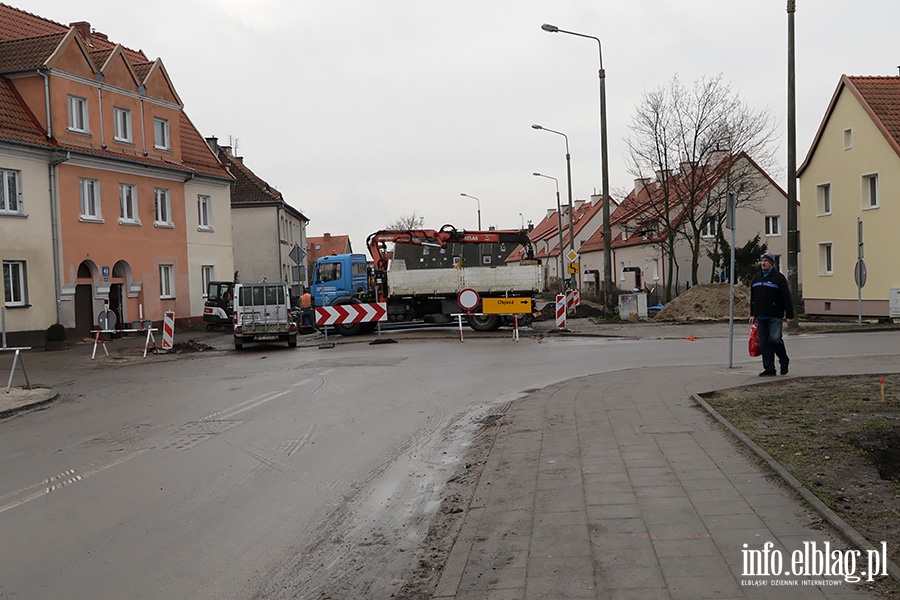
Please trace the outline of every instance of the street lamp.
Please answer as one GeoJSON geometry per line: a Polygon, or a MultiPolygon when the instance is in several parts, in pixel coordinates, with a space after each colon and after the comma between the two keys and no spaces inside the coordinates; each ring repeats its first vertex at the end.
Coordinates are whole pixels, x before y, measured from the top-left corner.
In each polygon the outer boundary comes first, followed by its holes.
{"type": "Polygon", "coordinates": [[[521,227],[520,227],[523,231],[525,228],[525,223],[523,213],[520,212],[519,214],[521,223],[521,227]]]}
{"type": "Polygon", "coordinates": [[[602,45],[600,39],[596,37],[560,29],[554,25],[545,23],[541,26],[542,30],[552,33],[562,33],[595,40],[598,44],[599,56],[600,121],[601,137],[602,185],[602,203],[604,258],[604,284],[605,302],[607,306],[611,300],[612,290],[611,238],[610,225],[608,168],[607,132],[605,71],[602,60],[602,45]]]}
{"type": "Polygon", "coordinates": [[[558,276],[562,282],[564,280],[563,269],[563,244],[562,223],[560,199],[559,187],[557,178],[536,172],[533,172],[534,176],[552,179],[556,184],[557,211],[559,240],[559,259],[558,276]]]}
{"type": "Polygon", "coordinates": [[[477,204],[478,226],[478,230],[481,231],[481,219],[480,202],[479,198],[469,195],[465,193],[461,193],[460,196],[471,198],[476,200],[477,204]]]}
{"type": "Polygon", "coordinates": [[[538,124],[533,124],[532,129],[542,130],[563,136],[565,140],[566,148],[567,174],[568,191],[569,213],[569,223],[570,249],[574,251],[575,247],[574,242],[574,216],[573,218],[574,209],[572,193],[571,168],[569,148],[568,139],[567,135],[561,132],[546,128],[538,124]]]}

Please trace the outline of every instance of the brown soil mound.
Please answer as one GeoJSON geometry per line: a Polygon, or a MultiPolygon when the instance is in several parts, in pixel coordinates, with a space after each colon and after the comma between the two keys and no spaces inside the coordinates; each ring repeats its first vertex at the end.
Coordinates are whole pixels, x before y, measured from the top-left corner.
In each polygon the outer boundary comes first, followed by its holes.
{"type": "MultiPolygon", "coordinates": [[[[703,284],[692,287],[668,303],[664,307],[655,317],[653,321],[667,321],[678,322],[728,319],[730,308],[730,284],[703,284]]],[[[735,318],[748,319],[750,315],[749,302],[749,291],[747,287],[740,285],[735,285],[735,293],[734,312],[735,318]]]]}

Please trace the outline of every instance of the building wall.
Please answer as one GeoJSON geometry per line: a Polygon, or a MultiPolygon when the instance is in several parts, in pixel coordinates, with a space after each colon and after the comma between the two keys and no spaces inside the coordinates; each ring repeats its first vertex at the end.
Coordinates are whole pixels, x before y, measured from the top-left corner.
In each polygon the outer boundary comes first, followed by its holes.
{"type": "Polygon", "coordinates": [[[53,266],[50,187],[49,178],[49,153],[0,145],[0,169],[18,171],[20,184],[22,188],[23,216],[0,213],[0,261],[25,261],[27,306],[21,307],[4,307],[8,343],[43,344],[43,331],[57,320],[56,297],[53,266]]]}
{"type": "Polygon", "coordinates": [[[66,326],[75,326],[75,285],[92,285],[93,315],[98,315],[108,300],[112,285],[123,285],[123,299],[120,322],[127,324],[140,318],[162,321],[165,311],[174,311],[177,319],[190,316],[190,291],[186,236],[184,184],[180,174],[157,172],[147,168],[75,157],[58,168],[61,237],[63,241],[61,278],[65,287],[62,301],[66,304],[66,326]],[[101,221],[83,219],[81,212],[81,178],[98,180],[100,189],[101,221]],[[120,220],[120,183],[134,184],[137,189],[137,216],[140,224],[120,220]],[[169,189],[172,226],[155,223],[155,188],[169,189]],[[172,265],[174,269],[174,298],[161,298],[159,265],[172,265]],[[90,279],[78,274],[82,262],[92,270],[90,279]],[[104,277],[104,267],[108,268],[110,274],[104,277]]]}
{"type": "Polygon", "coordinates": [[[887,317],[889,313],[889,289],[900,288],[900,269],[897,258],[900,254],[900,236],[897,231],[900,220],[900,177],[900,160],[853,94],[845,88],[838,99],[817,147],[800,179],[801,208],[800,213],[803,286],[806,313],[814,314],[857,315],[859,310],[854,272],[857,259],[857,219],[863,219],[867,281],[862,291],[863,315],[887,317]],[[880,206],[876,208],[864,208],[863,175],[878,174],[880,206]],[[821,214],[816,187],[829,183],[831,190],[831,214],[821,214]],[[831,273],[825,273],[820,254],[821,244],[831,243],[833,264],[831,273]],[[844,149],[844,132],[849,128],[852,132],[852,148],[844,149]]]}
{"type": "Polygon", "coordinates": [[[230,201],[230,187],[228,182],[201,179],[192,180],[185,185],[185,216],[187,243],[190,301],[190,316],[199,322],[202,318],[206,291],[203,286],[202,277],[202,266],[214,266],[213,280],[232,281],[235,271],[232,232],[232,225],[230,201]],[[199,195],[208,196],[212,207],[211,214],[211,228],[200,227],[198,200],[199,195]]]}

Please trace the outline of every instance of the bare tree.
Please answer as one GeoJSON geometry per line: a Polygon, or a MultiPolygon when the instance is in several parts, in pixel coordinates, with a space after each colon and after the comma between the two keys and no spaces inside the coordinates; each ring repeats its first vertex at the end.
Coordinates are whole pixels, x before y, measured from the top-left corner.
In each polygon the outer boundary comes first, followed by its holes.
{"type": "Polygon", "coordinates": [[[678,240],[685,240],[691,253],[691,283],[697,284],[700,257],[709,244],[707,235],[718,236],[724,219],[728,191],[738,192],[738,205],[756,206],[766,183],[763,173],[774,165],[774,126],[768,110],[754,111],[719,77],[698,79],[690,90],[684,87],[676,74],[669,83],[652,92],[646,93],[634,116],[630,127],[632,135],[628,140],[630,171],[640,178],[656,178],[651,205],[648,210],[660,228],[662,248],[668,263],[665,282],[667,299],[671,298],[677,268],[675,251],[678,240]]]}
{"type": "Polygon", "coordinates": [[[419,216],[414,212],[409,215],[403,215],[388,224],[386,228],[392,230],[411,230],[422,229],[424,226],[424,216],[419,216]]]}

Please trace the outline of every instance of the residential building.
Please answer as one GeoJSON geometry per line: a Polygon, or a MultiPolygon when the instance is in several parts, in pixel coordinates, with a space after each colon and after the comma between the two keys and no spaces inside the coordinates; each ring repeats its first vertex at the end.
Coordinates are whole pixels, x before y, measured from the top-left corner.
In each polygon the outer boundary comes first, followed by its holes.
{"type": "MultiPolygon", "coordinates": [[[[573,249],[579,255],[583,246],[602,225],[602,204],[600,195],[592,195],[590,200],[574,200],[574,210],[571,214],[571,229],[569,205],[560,206],[561,212],[551,208],[546,211],[544,218],[528,233],[534,249],[534,258],[540,260],[543,266],[544,280],[544,288],[552,290],[559,290],[566,279],[573,278],[568,268],[571,262],[566,255],[573,249]],[[562,234],[562,249],[560,249],[560,230],[562,234]],[[574,230],[574,247],[570,242],[574,230]]],[[[513,251],[507,260],[508,263],[517,262],[524,257],[524,249],[520,246],[513,251]]],[[[579,259],[577,266],[579,272],[575,274],[575,286],[581,288],[584,280],[584,268],[579,259]]]]}
{"type": "MultiPolygon", "coordinates": [[[[732,156],[722,153],[712,157],[707,165],[684,164],[678,172],[658,173],[656,179],[640,178],[635,180],[633,189],[610,216],[613,286],[621,290],[648,289],[662,299],[670,281],[674,296],[693,284],[692,265],[696,249],[697,283],[726,281],[722,267],[715,267],[708,253],[714,251],[721,235],[730,245],[731,233],[725,226],[725,202],[731,176],[739,172],[745,189],[738,197],[735,237],[737,246],[742,246],[755,237],[779,258],[786,257],[787,248],[786,223],[787,195],[746,153],[732,156]],[[672,240],[669,231],[679,231],[672,240]]],[[[597,230],[582,247],[582,268],[595,275],[593,286],[599,284],[604,266],[602,230],[597,230]]],[[[786,267],[786,261],[779,260],[781,266],[786,267]]]]}
{"type": "Polygon", "coordinates": [[[809,315],[861,315],[871,317],[889,317],[891,293],[900,303],[900,236],[897,231],[900,224],[900,128],[900,77],[861,77],[844,75],[840,79],[803,164],[798,170],[801,203],[800,216],[804,308],[809,315]],[[863,260],[866,267],[865,285],[859,290],[854,274],[859,256],[859,222],[863,233],[863,260]]]}
{"type": "MultiPolygon", "coordinates": [[[[31,338],[56,320],[83,336],[96,326],[100,311],[112,310],[120,327],[142,318],[160,322],[167,311],[174,312],[177,320],[191,319],[193,312],[191,290],[195,276],[189,260],[187,214],[197,209],[185,196],[208,191],[220,203],[232,178],[211,152],[203,150],[202,138],[184,113],[184,107],[160,58],[151,61],[142,53],[113,42],[83,21],[66,26],[0,3],[0,77],[5,114],[0,121],[0,166],[21,190],[20,211],[7,202],[0,250],[12,289],[5,303],[12,313],[6,324],[10,330],[31,338]],[[47,311],[48,296],[55,310],[47,311]],[[49,249],[38,249],[40,239],[49,249]]],[[[205,262],[226,261],[227,236],[221,236],[222,250],[205,262]]]]}
{"type": "Polygon", "coordinates": [[[281,192],[258,176],[244,164],[244,157],[234,156],[230,146],[220,146],[215,136],[206,139],[208,145],[228,169],[235,178],[231,193],[231,223],[236,277],[243,282],[254,282],[263,280],[287,282],[292,297],[299,297],[303,287],[308,287],[306,261],[303,250],[307,247],[306,227],[309,220],[303,213],[286,202],[281,192]],[[295,261],[292,254],[299,259],[295,261]]]}

